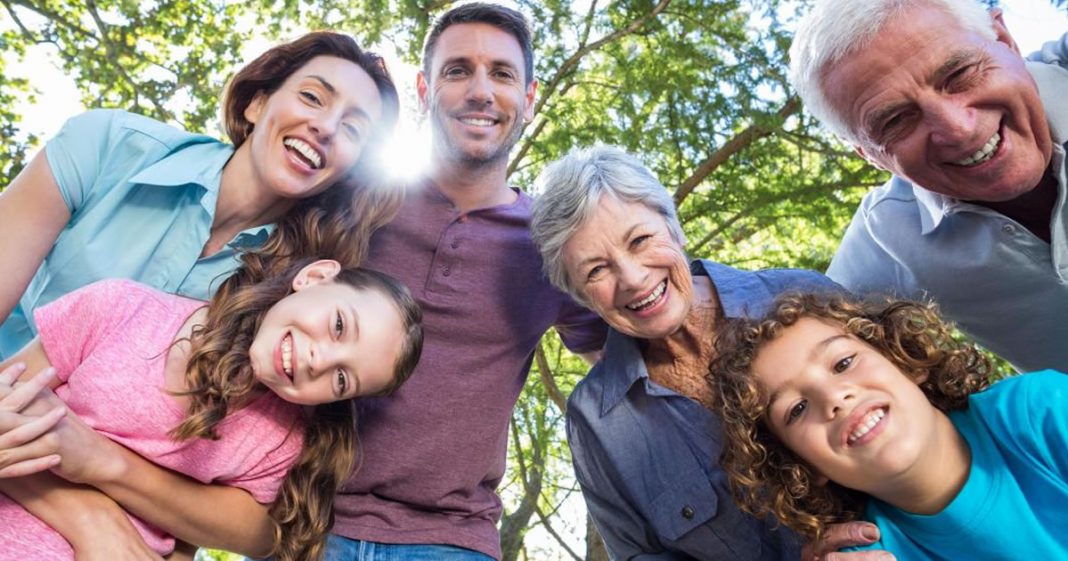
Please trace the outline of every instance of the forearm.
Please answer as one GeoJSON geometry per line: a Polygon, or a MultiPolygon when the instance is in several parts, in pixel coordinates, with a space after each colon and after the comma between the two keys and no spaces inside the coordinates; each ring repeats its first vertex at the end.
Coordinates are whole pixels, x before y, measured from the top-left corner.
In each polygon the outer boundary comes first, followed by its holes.
{"type": "Polygon", "coordinates": [[[68,482],[47,472],[10,479],[0,479],[0,491],[21,505],[29,512],[54,529],[68,541],[76,551],[85,540],[100,539],[102,534],[101,528],[109,527],[113,528],[120,527],[129,532],[136,532],[122,508],[104,494],[93,488],[68,482]]]}
{"type": "Polygon", "coordinates": [[[256,502],[250,494],[238,488],[204,484],[151,463],[135,453],[116,445],[116,459],[95,478],[87,481],[119,503],[126,510],[159,527],[183,541],[205,547],[222,549],[253,557],[263,557],[270,553],[274,535],[274,524],[268,515],[267,507],[256,502]]]}

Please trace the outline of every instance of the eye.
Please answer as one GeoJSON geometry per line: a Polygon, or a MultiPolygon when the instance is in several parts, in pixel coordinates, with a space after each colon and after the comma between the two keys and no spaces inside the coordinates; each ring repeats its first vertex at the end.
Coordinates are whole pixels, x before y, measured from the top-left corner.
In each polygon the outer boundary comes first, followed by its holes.
{"type": "Polygon", "coordinates": [[[493,74],[497,77],[503,80],[509,81],[514,80],[514,75],[511,71],[503,70],[498,70],[493,74]]]}
{"type": "Polygon", "coordinates": [[[637,236],[631,240],[630,244],[632,248],[637,248],[643,245],[647,241],[654,237],[650,234],[641,235],[637,236]]]}
{"type": "Polygon", "coordinates": [[[791,424],[804,413],[807,408],[807,401],[802,400],[794,405],[790,408],[787,414],[787,419],[786,424],[789,425],[791,424]]]}
{"type": "Polygon", "coordinates": [[[447,77],[462,77],[466,75],[466,71],[463,67],[457,66],[447,67],[443,72],[443,75],[447,77]]]}
{"type": "Polygon", "coordinates": [[[346,374],[344,370],[340,368],[336,369],[337,385],[337,393],[338,397],[343,397],[347,395],[348,386],[348,382],[346,374]]]}
{"type": "Polygon", "coordinates": [[[850,367],[854,361],[856,356],[855,354],[841,359],[834,364],[833,369],[835,373],[842,373],[850,367]]]}
{"type": "Polygon", "coordinates": [[[587,276],[587,281],[592,281],[596,279],[604,270],[606,268],[602,265],[596,265],[589,270],[587,276]]]}
{"type": "Polygon", "coordinates": [[[945,85],[947,91],[954,93],[966,90],[974,84],[977,75],[977,64],[970,64],[956,70],[947,77],[945,85]]]}
{"type": "Polygon", "coordinates": [[[346,131],[349,135],[355,139],[359,139],[361,136],[361,130],[359,126],[355,123],[350,122],[346,122],[344,125],[346,131]]]}
{"type": "Polygon", "coordinates": [[[339,338],[344,332],[344,320],[342,314],[338,310],[335,317],[334,327],[335,335],[339,338]]]}
{"type": "Polygon", "coordinates": [[[311,104],[316,105],[321,105],[320,98],[314,92],[307,90],[300,91],[300,95],[303,99],[311,104]]]}

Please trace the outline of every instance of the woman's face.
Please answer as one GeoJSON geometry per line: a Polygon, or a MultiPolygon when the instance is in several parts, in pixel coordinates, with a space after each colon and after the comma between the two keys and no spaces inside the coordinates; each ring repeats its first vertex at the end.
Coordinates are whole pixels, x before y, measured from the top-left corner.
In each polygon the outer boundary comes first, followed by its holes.
{"type": "Polygon", "coordinates": [[[246,142],[250,148],[253,181],[277,197],[295,199],[312,196],[334,184],[352,169],[381,117],[382,107],[379,90],[370,75],[354,62],[333,56],[319,56],[310,60],[288,77],[278,89],[269,95],[258,95],[246,109],[244,115],[254,127],[246,142]]]}
{"type": "Polygon", "coordinates": [[[564,266],[570,280],[592,309],[616,330],[634,337],[649,339],[663,338],[678,330],[690,310],[693,297],[692,279],[686,258],[679,243],[672,238],[665,220],[660,214],[642,204],[621,202],[612,196],[602,196],[595,211],[563,246],[564,266]]]}

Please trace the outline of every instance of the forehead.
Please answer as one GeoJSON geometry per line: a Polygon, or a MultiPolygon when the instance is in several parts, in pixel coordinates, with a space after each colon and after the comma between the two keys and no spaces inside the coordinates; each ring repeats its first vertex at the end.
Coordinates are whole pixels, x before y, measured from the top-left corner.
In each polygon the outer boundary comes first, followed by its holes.
{"type": "Polygon", "coordinates": [[[488,23],[460,23],[448,27],[440,34],[434,47],[431,63],[431,67],[436,69],[449,60],[462,59],[497,62],[509,64],[521,70],[524,68],[524,55],[518,40],[511,33],[488,23]]]}
{"type": "Polygon", "coordinates": [[[761,345],[753,363],[753,371],[766,384],[771,387],[777,386],[793,374],[795,369],[815,358],[812,353],[821,343],[831,338],[845,334],[841,325],[819,319],[808,317],[802,317],[794,324],[783,329],[779,336],[761,345]]]}
{"type": "Polygon", "coordinates": [[[929,87],[938,70],[951,61],[971,53],[981,53],[992,41],[961,27],[954,17],[935,7],[920,5],[908,9],[890,18],[867,45],[846,55],[836,62],[824,68],[821,77],[821,85],[830,103],[854,131],[863,125],[863,115],[878,108],[885,103],[912,99],[921,90],[929,87]]]}

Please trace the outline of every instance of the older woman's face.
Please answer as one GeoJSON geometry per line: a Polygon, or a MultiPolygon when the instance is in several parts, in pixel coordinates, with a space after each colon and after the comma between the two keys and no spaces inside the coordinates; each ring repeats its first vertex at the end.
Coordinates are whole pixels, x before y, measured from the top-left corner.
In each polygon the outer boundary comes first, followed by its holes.
{"type": "Polygon", "coordinates": [[[634,337],[652,339],[665,337],[678,329],[689,312],[693,296],[692,280],[686,258],[680,246],[671,236],[665,220],[660,214],[642,204],[621,202],[609,195],[601,198],[594,213],[563,246],[564,265],[570,280],[594,311],[616,330],[634,337]]]}

